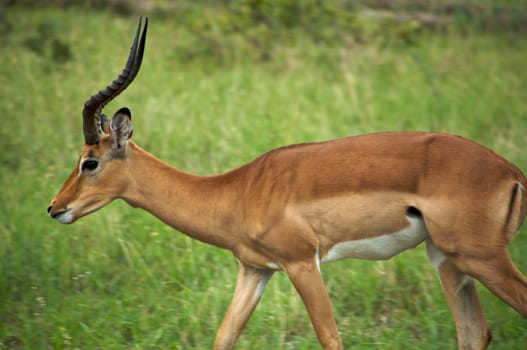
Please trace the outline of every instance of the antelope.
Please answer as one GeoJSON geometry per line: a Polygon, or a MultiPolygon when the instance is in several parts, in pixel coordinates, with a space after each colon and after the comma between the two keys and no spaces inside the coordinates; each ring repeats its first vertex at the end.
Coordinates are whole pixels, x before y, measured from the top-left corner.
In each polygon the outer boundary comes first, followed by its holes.
{"type": "Polygon", "coordinates": [[[361,135],[324,142],[291,145],[273,150],[234,170],[215,176],[198,176],[173,168],[141,148],[130,139],[133,131],[130,110],[125,107],[118,110],[110,120],[102,112],[103,107],[124,90],[133,81],[141,66],[149,18],[142,27],[140,18],[125,68],[112,83],[86,101],[82,112],[84,144],[77,164],[47,209],[49,216],[64,224],[69,224],[117,199],[149,212],[167,224],[195,239],[231,251],[238,262],[239,269],[233,297],[215,338],[213,349],[232,349],[260,299],[267,283],[276,271],[285,272],[304,304],[319,342],[324,349],[339,349],[343,347],[326,288],[321,275],[320,264],[347,258],[386,260],[424,242],[428,257],[438,274],[445,297],[455,322],[459,349],[486,349],[491,341],[491,334],[477,295],[474,280],[478,280],[494,294],[527,318],[527,280],[511,261],[507,246],[527,214],[527,180],[517,167],[483,146],[458,136],[428,132],[386,132],[361,135]]]}

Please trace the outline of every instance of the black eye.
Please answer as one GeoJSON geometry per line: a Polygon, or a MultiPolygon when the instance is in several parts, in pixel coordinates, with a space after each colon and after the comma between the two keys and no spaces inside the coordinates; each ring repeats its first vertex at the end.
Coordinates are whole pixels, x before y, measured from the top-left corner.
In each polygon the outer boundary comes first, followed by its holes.
{"type": "Polygon", "coordinates": [[[94,170],[96,169],[98,165],[98,161],[94,160],[87,160],[82,163],[81,171],[82,170],[90,170],[88,171],[94,170]]]}

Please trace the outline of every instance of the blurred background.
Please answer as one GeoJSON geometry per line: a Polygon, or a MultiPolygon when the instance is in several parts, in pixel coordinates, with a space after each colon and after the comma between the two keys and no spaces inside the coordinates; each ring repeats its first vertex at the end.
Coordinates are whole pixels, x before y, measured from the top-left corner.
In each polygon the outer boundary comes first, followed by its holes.
{"type": "MultiPolygon", "coordinates": [[[[142,69],[134,83],[105,109],[107,115],[126,105],[133,113],[134,142],[174,166],[201,175],[216,174],[238,166],[275,147],[298,142],[318,141],[376,131],[418,130],[452,132],[482,143],[527,171],[526,141],[527,121],[527,1],[306,0],[142,1],[16,1],[0,0],[0,349],[209,349],[233,291],[237,265],[230,253],[196,242],[157,221],[153,216],[118,201],[70,226],[62,226],[46,217],[46,207],[74,166],[83,142],[81,118],[82,102],[112,81],[124,65],[139,16],[149,16],[149,31],[142,69]]],[[[422,246],[386,262],[342,261],[322,266],[346,349],[456,349],[455,326],[422,246]]],[[[284,274],[275,274],[236,349],[316,349],[320,348],[301,302],[284,274]]],[[[527,349],[526,321],[478,284],[483,306],[495,338],[490,349],[527,349]]],[[[521,271],[527,273],[527,234],[524,227],[510,245],[510,252],[521,271]]]]}

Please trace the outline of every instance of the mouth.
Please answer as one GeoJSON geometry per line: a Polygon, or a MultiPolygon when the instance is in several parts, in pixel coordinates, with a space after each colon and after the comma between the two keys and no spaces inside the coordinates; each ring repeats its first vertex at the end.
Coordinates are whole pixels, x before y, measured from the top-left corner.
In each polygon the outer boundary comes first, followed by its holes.
{"type": "Polygon", "coordinates": [[[67,209],[65,210],[61,210],[56,212],[52,210],[49,211],[49,216],[63,224],[69,224],[73,222],[74,220],[73,213],[72,215],[71,210],[67,209]]]}

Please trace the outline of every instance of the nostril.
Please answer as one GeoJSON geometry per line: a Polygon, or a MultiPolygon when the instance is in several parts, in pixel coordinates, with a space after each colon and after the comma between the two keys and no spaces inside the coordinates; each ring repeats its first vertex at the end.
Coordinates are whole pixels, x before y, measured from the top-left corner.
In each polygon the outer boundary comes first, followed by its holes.
{"type": "Polygon", "coordinates": [[[47,211],[48,215],[50,213],[53,207],[54,206],[49,205],[51,206],[48,206],[47,211]]]}

